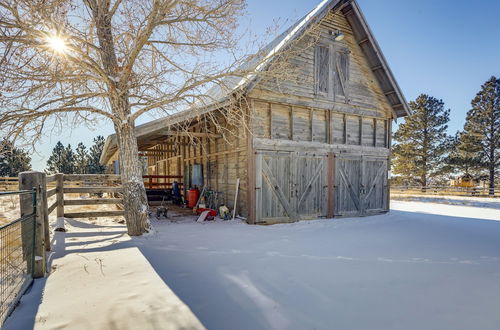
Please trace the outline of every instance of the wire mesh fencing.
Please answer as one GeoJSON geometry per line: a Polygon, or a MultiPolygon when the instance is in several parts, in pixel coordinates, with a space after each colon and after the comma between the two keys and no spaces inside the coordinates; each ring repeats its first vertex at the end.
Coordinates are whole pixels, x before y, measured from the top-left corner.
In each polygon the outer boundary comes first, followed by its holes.
{"type": "MultiPolygon", "coordinates": [[[[15,306],[25,290],[31,284],[33,271],[35,263],[35,242],[36,220],[36,191],[19,191],[17,192],[0,192],[0,203],[2,203],[6,196],[11,196],[15,195],[19,196],[19,203],[32,201],[32,213],[20,217],[0,226],[0,327],[15,306]]],[[[3,214],[2,217],[8,218],[10,214],[3,214]]]]}

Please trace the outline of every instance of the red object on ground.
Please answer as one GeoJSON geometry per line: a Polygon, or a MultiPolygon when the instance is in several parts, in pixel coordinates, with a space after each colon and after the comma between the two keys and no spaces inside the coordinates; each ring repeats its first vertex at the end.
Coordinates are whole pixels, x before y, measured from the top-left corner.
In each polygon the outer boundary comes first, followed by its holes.
{"type": "Polygon", "coordinates": [[[194,208],[196,205],[200,195],[200,191],[196,188],[195,188],[188,190],[188,207],[190,208],[194,208]]]}
{"type": "Polygon", "coordinates": [[[199,208],[195,211],[197,212],[195,213],[199,215],[205,211],[209,211],[208,216],[211,217],[215,217],[217,215],[217,211],[212,209],[206,208],[199,208]]]}

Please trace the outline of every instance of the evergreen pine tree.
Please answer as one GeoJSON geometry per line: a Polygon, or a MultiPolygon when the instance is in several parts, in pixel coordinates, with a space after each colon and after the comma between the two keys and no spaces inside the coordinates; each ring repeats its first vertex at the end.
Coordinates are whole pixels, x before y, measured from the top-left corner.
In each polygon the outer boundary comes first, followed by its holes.
{"type": "Polygon", "coordinates": [[[478,144],[468,135],[463,132],[457,132],[451,144],[451,151],[447,161],[453,172],[473,178],[477,178],[479,173],[478,170],[481,164],[480,160],[478,156],[479,148],[478,144]]]}
{"type": "Polygon", "coordinates": [[[73,174],[75,169],[75,157],[72,149],[70,145],[64,147],[62,143],[58,141],[52,152],[52,153],[47,162],[47,172],[52,173],[56,173],[73,174]]]}
{"type": "Polygon", "coordinates": [[[494,194],[495,183],[495,179],[498,174],[500,166],[500,80],[493,76],[486,83],[482,85],[481,90],[471,102],[472,109],[468,111],[464,128],[464,135],[477,149],[477,157],[482,168],[488,171],[489,180],[490,194],[494,194]]]}
{"type": "Polygon", "coordinates": [[[0,142],[0,176],[7,177],[16,177],[21,172],[25,171],[29,171],[32,169],[31,164],[31,159],[27,152],[14,146],[13,143],[5,139],[0,142]]]}
{"type": "Polygon", "coordinates": [[[80,142],[77,147],[76,149],[75,156],[75,173],[80,174],[88,174],[89,172],[89,156],[86,147],[83,143],[80,142]]]}
{"type": "Polygon", "coordinates": [[[94,143],[89,151],[89,158],[88,163],[89,169],[89,173],[94,174],[101,174],[106,172],[106,166],[100,163],[100,159],[103,149],[105,142],[104,136],[97,136],[93,141],[94,143]]]}
{"type": "Polygon", "coordinates": [[[443,101],[427,95],[421,94],[414,102],[410,102],[410,106],[413,111],[412,115],[405,118],[405,122],[400,125],[394,136],[394,149],[393,172],[401,175],[408,181],[424,186],[428,185],[432,179],[442,174],[446,170],[445,162],[443,161],[449,150],[451,139],[446,133],[450,110],[445,110],[443,101]]]}

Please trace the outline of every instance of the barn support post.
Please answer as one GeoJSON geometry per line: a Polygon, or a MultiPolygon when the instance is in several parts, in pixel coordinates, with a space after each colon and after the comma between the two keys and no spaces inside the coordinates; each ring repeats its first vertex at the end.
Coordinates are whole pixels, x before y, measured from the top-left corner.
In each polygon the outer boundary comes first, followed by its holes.
{"type": "MultiPolygon", "coordinates": [[[[392,145],[392,121],[388,120],[390,121],[386,121],[387,128],[385,133],[387,138],[386,139],[387,148],[391,149],[392,145]]],[[[390,177],[388,177],[387,180],[387,186],[386,190],[387,194],[386,199],[386,209],[388,213],[390,210],[390,177]]],[[[387,176],[391,170],[391,165],[392,159],[390,154],[389,154],[387,162],[387,176]]]]}
{"type": "Polygon", "coordinates": [[[255,155],[255,151],[253,147],[253,133],[252,135],[253,124],[252,115],[254,112],[255,107],[253,98],[250,101],[250,107],[248,110],[248,127],[249,129],[245,131],[246,137],[246,144],[247,148],[246,152],[247,156],[247,201],[248,217],[247,222],[250,224],[255,224],[257,219],[256,214],[256,179],[255,162],[256,160],[255,155]]]}
{"type": "Polygon", "coordinates": [[[56,207],[57,219],[56,226],[55,230],[64,232],[66,231],[64,227],[65,227],[64,211],[64,174],[60,173],[56,173],[58,174],[55,174],[56,184],[56,207]]]}
{"type": "MultiPolygon", "coordinates": [[[[28,172],[21,172],[19,175],[19,190],[36,190],[36,203],[35,234],[34,240],[35,248],[35,263],[33,273],[33,278],[39,278],[44,276],[46,271],[46,259],[45,252],[50,250],[50,239],[46,239],[49,233],[46,185],[46,177],[45,173],[33,171],[28,172]]],[[[33,203],[32,198],[20,198],[20,207],[21,217],[31,214],[33,211],[33,203]]]]}
{"type": "Polygon", "coordinates": [[[335,195],[334,197],[335,191],[335,155],[333,152],[329,152],[327,158],[328,156],[327,174],[328,172],[327,179],[328,194],[327,197],[328,202],[327,211],[327,218],[333,218],[335,209],[335,195]]]}

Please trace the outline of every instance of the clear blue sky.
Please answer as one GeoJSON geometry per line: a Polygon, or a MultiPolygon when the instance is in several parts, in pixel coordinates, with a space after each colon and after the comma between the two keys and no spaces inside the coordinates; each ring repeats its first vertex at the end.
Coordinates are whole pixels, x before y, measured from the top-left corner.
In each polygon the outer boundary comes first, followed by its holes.
{"type": "MultiPolygon", "coordinates": [[[[400,86],[408,101],[415,99],[421,92],[443,99],[446,107],[451,109],[450,134],[462,128],[466,112],[469,108],[471,100],[485,81],[492,75],[500,76],[500,0],[418,0],[357,0],[363,11],[400,86]]],[[[248,0],[248,16],[242,23],[242,28],[249,28],[253,34],[264,34],[266,29],[278,20],[282,23],[287,22],[285,28],[310,11],[321,0],[248,0]]],[[[39,171],[45,168],[46,159],[56,142],[60,140],[65,144],[71,143],[74,147],[80,141],[90,146],[94,137],[100,134],[106,136],[114,131],[110,123],[105,123],[90,130],[82,128],[64,132],[60,135],[46,137],[38,148],[40,155],[33,155],[33,167],[39,171]]]]}

